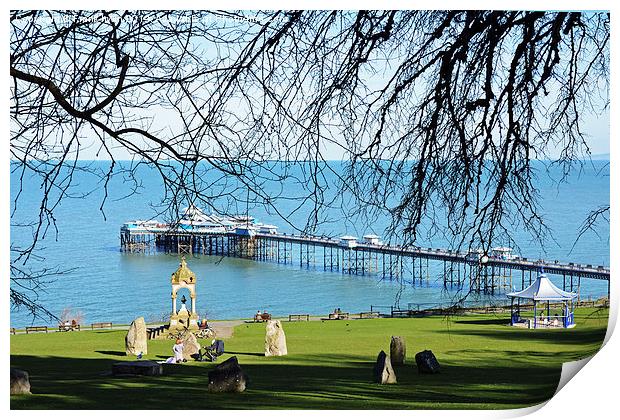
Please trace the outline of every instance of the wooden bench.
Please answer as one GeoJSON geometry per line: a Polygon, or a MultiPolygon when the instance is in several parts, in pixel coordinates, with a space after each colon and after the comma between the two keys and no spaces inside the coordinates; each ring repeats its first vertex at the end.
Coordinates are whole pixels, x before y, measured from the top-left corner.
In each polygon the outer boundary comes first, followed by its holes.
{"type": "Polygon", "coordinates": [[[391,317],[394,318],[410,317],[414,315],[414,311],[401,309],[396,309],[391,311],[391,317]]]}
{"type": "Polygon", "coordinates": [[[12,327],[10,329],[10,334],[11,334],[15,335],[16,333],[16,329],[12,327]]]}
{"type": "Polygon", "coordinates": [[[30,333],[31,332],[43,332],[43,330],[46,334],[48,331],[48,327],[46,326],[32,326],[30,327],[26,327],[26,334],[30,333]]]}
{"type": "Polygon", "coordinates": [[[360,312],[359,314],[359,318],[362,319],[366,319],[377,318],[381,315],[380,314],[379,312],[374,312],[374,311],[372,312],[360,312]]]}
{"type": "Polygon", "coordinates": [[[309,321],[309,314],[290,314],[289,317],[289,322],[294,321],[301,321],[306,320],[304,321],[309,321]]]}
{"type": "Polygon", "coordinates": [[[261,314],[256,314],[254,318],[254,321],[257,322],[261,322],[271,320],[271,314],[267,313],[263,313],[261,314]]]}
{"type": "Polygon", "coordinates": [[[331,320],[340,320],[349,319],[349,313],[341,312],[337,313],[331,313],[328,315],[328,319],[331,320]]]}
{"type": "Polygon", "coordinates": [[[147,330],[147,336],[149,340],[155,339],[168,330],[169,326],[170,325],[160,325],[162,326],[154,327],[148,327],[147,330]]]}
{"type": "Polygon", "coordinates": [[[67,325],[63,324],[59,324],[58,327],[58,331],[61,332],[75,331],[73,330],[81,331],[80,324],[71,324],[67,325]]]}
{"type": "Polygon", "coordinates": [[[96,329],[107,328],[112,328],[112,322],[101,322],[99,323],[93,323],[91,324],[91,328],[92,330],[96,329]]]}

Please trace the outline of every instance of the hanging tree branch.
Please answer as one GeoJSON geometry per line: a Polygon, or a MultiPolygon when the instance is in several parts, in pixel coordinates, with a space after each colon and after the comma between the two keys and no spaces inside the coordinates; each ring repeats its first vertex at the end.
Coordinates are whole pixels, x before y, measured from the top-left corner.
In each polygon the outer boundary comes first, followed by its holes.
{"type": "MultiPolygon", "coordinates": [[[[444,234],[458,248],[465,246],[488,247],[520,226],[542,238],[547,228],[539,210],[532,159],[550,159],[567,173],[590,151],[580,124],[586,114],[607,109],[609,74],[609,13],[596,12],[438,11],[285,11],[263,12],[169,11],[13,11],[10,18],[11,131],[12,176],[19,178],[21,192],[26,174],[38,176],[44,189],[31,243],[13,248],[12,265],[23,264],[50,227],[55,227],[54,208],[72,192],[76,158],[86,147],[111,160],[109,169],[100,174],[106,198],[109,179],[119,173],[139,184],[136,167],[149,165],[162,178],[164,207],[173,217],[182,203],[200,204],[220,213],[249,208],[246,201],[268,208],[297,230],[318,232],[334,207],[360,224],[369,224],[381,214],[391,217],[387,235],[407,245],[424,235],[444,234]],[[132,155],[133,162],[126,168],[116,158],[119,148],[132,155]],[[280,202],[298,202],[292,212],[282,213],[280,202]],[[305,214],[305,226],[294,224],[297,212],[305,214]],[[337,152],[343,162],[326,161],[337,152]]],[[[14,200],[13,218],[18,219],[19,193],[14,200]]]]}

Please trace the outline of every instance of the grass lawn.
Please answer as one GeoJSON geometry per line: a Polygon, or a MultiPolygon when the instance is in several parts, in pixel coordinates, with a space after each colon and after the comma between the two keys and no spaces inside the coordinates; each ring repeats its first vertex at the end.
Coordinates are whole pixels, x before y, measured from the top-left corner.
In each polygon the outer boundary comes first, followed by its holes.
{"type": "MultiPolygon", "coordinates": [[[[451,318],[381,319],[317,322],[283,322],[289,355],[278,358],[264,358],[263,353],[265,324],[246,324],[236,327],[233,338],[225,340],[226,353],[218,363],[235,354],[251,380],[247,389],[243,394],[210,394],[206,393],[207,373],[215,363],[191,362],[181,365],[166,365],[163,377],[114,378],[106,374],[115,360],[132,360],[124,355],[124,331],[92,331],[11,336],[11,366],[29,371],[33,395],[11,397],[11,409],[364,409],[497,409],[530,406],[549,399],[556,389],[561,370],[561,363],[586,357],[599,349],[606,332],[608,310],[580,308],[576,314],[577,327],[570,330],[526,330],[507,326],[509,315],[470,315],[451,318]],[[381,386],[372,382],[372,367],[381,348],[389,353],[390,335],[404,336],[407,346],[407,365],[395,368],[398,384],[381,386]],[[436,375],[419,375],[415,367],[414,354],[425,349],[432,349],[441,364],[442,372],[436,375]]],[[[148,358],[158,360],[171,355],[172,341],[150,341],[148,358]]]]}

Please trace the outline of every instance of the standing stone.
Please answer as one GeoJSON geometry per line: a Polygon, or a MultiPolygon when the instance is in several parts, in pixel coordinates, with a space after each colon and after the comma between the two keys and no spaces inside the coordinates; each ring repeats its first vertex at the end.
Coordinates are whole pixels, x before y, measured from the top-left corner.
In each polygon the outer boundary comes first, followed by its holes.
{"type": "Polygon", "coordinates": [[[186,360],[191,360],[191,355],[198,354],[201,348],[198,342],[196,337],[193,333],[188,331],[181,337],[183,345],[183,358],[186,360]]]}
{"type": "Polygon", "coordinates": [[[418,369],[418,373],[429,373],[431,374],[440,372],[440,366],[437,360],[431,350],[425,350],[415,355],[415,359],[418,369]]]}
{"type": "Polygon", "coordinates": [[[392,366],[404,365],[406,357],[406,347],[404,338],[397,336],[392,336],[390,346],[390,358],[392,366]]]}
{"type": "Polygon", "coordinates": [[[145,321],[143,317],[139,317],[132,322],[130,326],[125,339],[126,351],[126,355],[138,355],[141,353],[146,356],[147,352],[147,334],[145,321]]]}
{"type": "Polygon", "coordinates": [[[376,363],[374,367],[374,379],[376,383],[383,384],[393,384],[397,383],[396,376],[391,364],[390,360],[382,349],[378,355],[376,363]]]}
{"type": "Polygon", "coordinates": [[[31,394],[30,388],[29,375],[26,371],[18,370],[20,369],[10,368],[10,395],[27,394],[31,394]]]}
{"type": "Polygon", "coordinates": [[[265,348],[265,356],[282,356],[287,355],[287,349],[285,333],[279,320],[269,320],[266,325],[265,348]]]}
{"type": "Polygon", "coordinates": [[[208,372],[208,381],[207,392],[242,392],[246,389],[246,385],[249,379],[243,371],[238,363],[236,356],[233,356],[217,366],[212,371],[208,372]]]}

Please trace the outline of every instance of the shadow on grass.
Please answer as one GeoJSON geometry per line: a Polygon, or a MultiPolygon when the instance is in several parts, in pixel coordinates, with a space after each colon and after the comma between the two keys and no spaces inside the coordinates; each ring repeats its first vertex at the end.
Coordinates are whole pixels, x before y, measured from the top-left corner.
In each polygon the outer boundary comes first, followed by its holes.
{"type": "Polygon", "coordinates": [[[229,351],[225,351],[225,354],[238,355],[258,356],[265,356],[264,353],[256,352],[247,352],[229,351]]]}
{"type": "Polygon", "coordinates": [[[510,318],[499,318],[495,319],[482,319],[462,320],[458,320],[452,321],[456,324],[480,325],[508,325],[510,322],[510,318]]]}
{"type": "Polygon", "coordinates": [[[101,350],[97,350],[94,352],[105,355],[120,356],[126,356],[126,352],[116,351],[101,350]]]}
{"type": "Polygon", "coordinates": [[[11,365],[29,371],[33,395],[11,397],[11,409],[167,409],[169,401],[183,401],[183,408],[190,409],[370,409],[455,408],[505,408],[534,405],[546,400],[552,396],[559,379],[561,368],[559,364],[536,365],[526,364],[507,366],[501,358],[494,358],[497,366],[482,366],[473,362],[469,365],[442,363],[442,373],[438,375],[419,375],[414,364],[396,367],[398,384],[383,386],[372,383],[373,361],[352,355],[339,357],[331,362],[329,354],[311,354],[292,357],[272,358],[266,364],[258,360],[240,360],[241,366],[251,379],[248,388],[243,394],[206,394],[207,372],[217,364],[205,362],[179,365],[164,365],[164,375],[160,377],[147,377],[117,378],[105,374],[110,371],[114,359],[88,359],[11,355],[11,365]]]}
{"type": "MultiPolygon", "coordinates": [[[[602,344],[606,333],[606,327],[593,328],[580,330],[576,329],[524,329],[507,326],[506,328],[498,329],[455,329],[436,331],[441,334],[477,336],[510,341],[519,340],[527,341],[532,340],[553,344],[568,344],[575,345],[587,343],[598,343],[602,344]]],[[[468,322],[455,321],[455,323],[467,324],[468,322]]]]}

